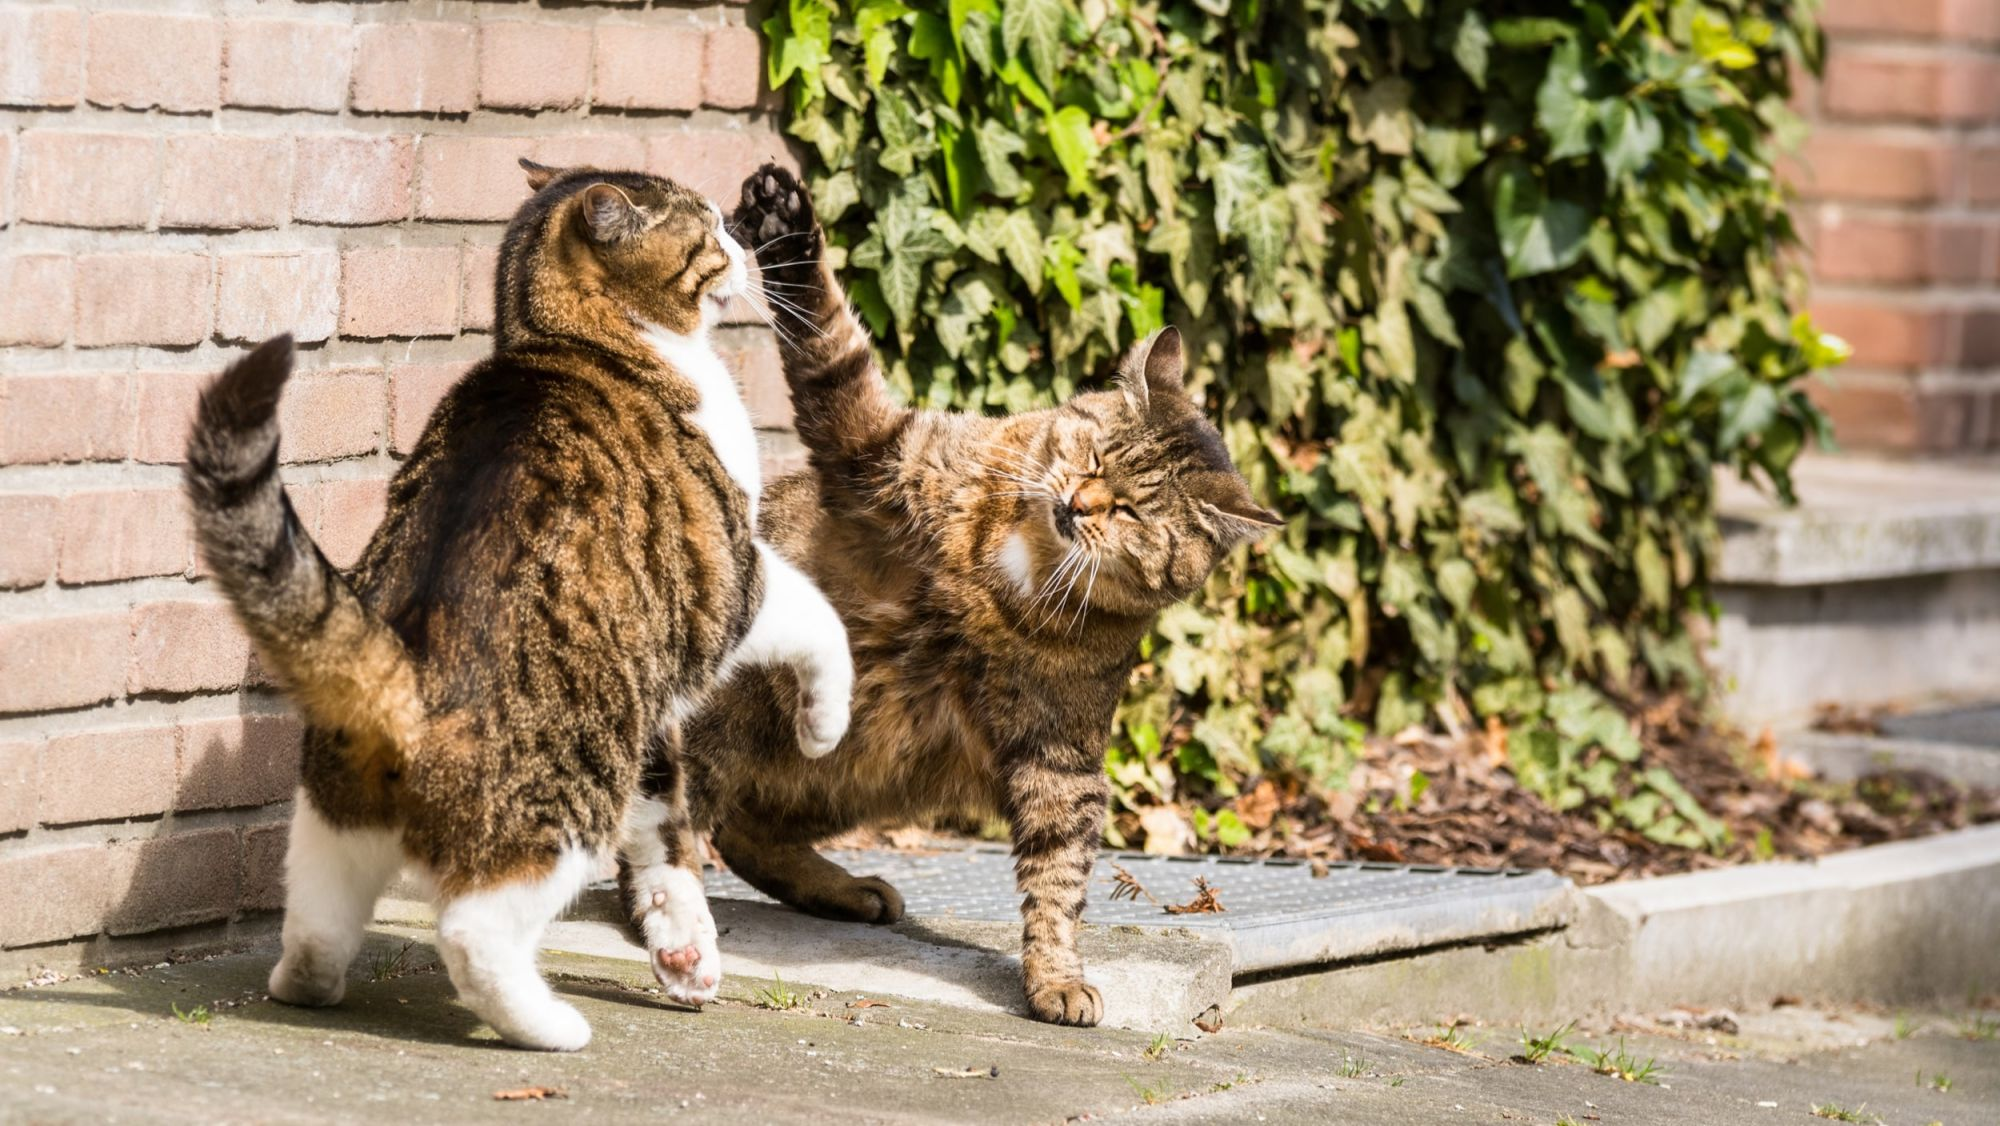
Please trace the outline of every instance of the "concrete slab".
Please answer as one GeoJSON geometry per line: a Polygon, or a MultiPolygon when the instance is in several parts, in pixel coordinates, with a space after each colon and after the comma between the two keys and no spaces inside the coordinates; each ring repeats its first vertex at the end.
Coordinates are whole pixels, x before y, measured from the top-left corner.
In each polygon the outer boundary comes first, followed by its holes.
{"type": "Polygon", "coordinates": [[[2000,748],[1915,739],[1813,731],[1795,731],[1779,737],[1780,752],[1813,769],[1820,776],[1832,781],[1851,781],[1869,773],[1885,769],[1923,770],[1971,786],[2000,789],[2000,748]]]}

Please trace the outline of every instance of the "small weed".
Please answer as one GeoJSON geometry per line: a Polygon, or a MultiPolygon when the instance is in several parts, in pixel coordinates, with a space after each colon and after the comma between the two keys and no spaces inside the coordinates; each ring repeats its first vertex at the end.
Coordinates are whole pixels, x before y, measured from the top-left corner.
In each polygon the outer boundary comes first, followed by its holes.
{"type": "Polygon", "coordinates": [[[1947,1075],[1943,1073],[1934,1073],[1927,1078],[1921,1068],[1916,1072],[1916,1085],[1920,1087],[1927,1087],[1942,1093],[1949,1093],[1953,1086],[1953,1080],[1947,1075]]]}
{"type": "Polygon", "coordinates": [[[208,1025],[213,1018],[213,1014],[206,1005],[196,1005],[189,1009],[184,1011],[176,1004],[171,1004],[172,1012],[176,1019],[182,1023],[191,1025],[204,1026],[208,1025]]]}
{"type": "Polygon", "coordinates": [[[1616,1077],[1627,1082],[1642,1083],[1658,1085],[1660,1074],[1655,1057],[1649,1057],[1642,1061],[1628,1052],[1622,1037],[1616,1050],[1586,1049],[1576,1054],[1597,1073],[1616,1077]]]}
{"type": "Polygon", "coordinates": [[[1132,1088],[1137,1096],[1148,1106],[1156,1105],[1166,1100],[1168,1092],[1164,1086],[1157,1087],[1140,1083],[1130,1076],[1123,1076],[1128,1085],[1132,1088]]]}
{"type": "Polygon", "coordinates": [[[1218,1081],[1210,1086],[1208,1093],[1217,1093],[1228,1090],[1243,1083],[1247,1082],[1249,1077],[1246,1073],[1238,1073],[1228,1080],[1218,1081]]]}
{"type": "Polygon", "coordinates": [[[1473,1044],[1456,1025],[1446,1026],[1440,1033],[1422,1040],[1425,1045],[1461,1053],[1471,1053],[1473,1044]]]}
{"type": "Polygon", "coordinates": [[[1569,1054],[1570,1052],[1564,1042],[1567,1035],[1575,1025],[1573,1021],[1567,1023],[1545,1036],[1539,1037],[1532,1036],[1524,1027],[1521,1034],[1522,1046],[1521,1056],[1531,1064],[1538,1064],[1552,1054],[1569,1054]]]}
{"type": "Polygon", "coordinates": [[[415,941],[409,941],[393,951],[385,948],[377,949],[372,955],[369,968],[371,982],[381,982],[403,974],[412,968],[410,957],[416,946],[415,941]]]}
{"type": "Polygon", "coordinates": [[[1834,1103],[1818,1104],[1811,1104],[1810,1111],[1814,1116],[1843,1122],[1880,1124],[1882,1120],[1877,1116],[1867,1113],[1865,1103],[1851,1110],[1834,1103]]]}
{"type": "Polygon", "coordinates": [[[1582,1126],[1577,1120],[1567,1115],[1561,1115],[1555,1121],[1554,1126],[1582,1126]]]}
{"type": "Polygon", "coordinates": [[[1342,1078],[1357,1078],[1368,1074],[1370,1067],[1369,1063],[1364,1059],[1344,1054],[1341,1061],[1336,1068],[1336,1074],[1342,1078]]]}
{"type": "Polygon", "coordinates": [[[804,1000],[803,996],[783,982],[780,975],[774,974],[772,986],[758,989],[756,994],[758,1007],[780,1011],[796,1009],[804,1000]]]}
{"type": "Polygon", "coordinates": [[[1144,1051],[1145,1058],[1149,1060],[1158,1060],[1169,1050],[1172,1044],[1172,1037],[1166,1033],[1158,1033],[1153,1039],[1150,1044],[1144,1051]]]}
{"type": "Polygon", "coordinates": [[[1388,1085],[1392,1088],[1399,1088],[1406,1083],[1408,1077],[1401,1075],[1392,1076],[1388,1085]]]}
{"type": "Polygon", "coordinates": [[[1914,1033],[1915,1027],[1906,1015],[1899,1013],[1895,1018],[1892,1030],[1892,1038],[1899,1041],[1909,1039],[1914,1033]]]}
{"type": "Polygon", "coordinates": [[[2000,1038],[2000,1019],[1975,1014],[1967,1019],[1961,1026],[1961,1033],[1967,1040],[1984,1041],[1992,1041],[2000,1038]]]}

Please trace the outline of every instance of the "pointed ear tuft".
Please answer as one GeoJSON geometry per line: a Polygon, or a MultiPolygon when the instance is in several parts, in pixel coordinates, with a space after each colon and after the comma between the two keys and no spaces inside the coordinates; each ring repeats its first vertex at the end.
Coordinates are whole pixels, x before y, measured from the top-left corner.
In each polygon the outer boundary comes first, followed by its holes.
{"type": "Polygon", "coordinates": [[[638,233],[643,227],[643,221],[637,209],[625,192],[612,184],[600,182],[592,185],[582,193],[582,212],[592,239],[601,243],[611,243],[638,233]]]}
{"type": "Polygon", "coordinates": [[[548,184],[563,174],[564,170],[540,164],[524,157],[517,161],[525,173],[531,192],[538,192],[548,184]]]}
{"type": "Polygon", "coordinates": [[[1219,533],[1225,538],[1224,548],[1256,539],[1275,528],[1282,527],[1285,522],[1281,516],[1256,504],[1246,493],[1217,502],[1206,502],[1205,506],[1216,521],[1219,533]]]}
{"type": "Polygon", "coordinates": [[[1185,396],[1182,337],[1174,326],[1166,326],[1135,345],[1121,364],[1119,385],[1131,407],[1141,415],[1146,415],[1157,400],[1185,396]]]}

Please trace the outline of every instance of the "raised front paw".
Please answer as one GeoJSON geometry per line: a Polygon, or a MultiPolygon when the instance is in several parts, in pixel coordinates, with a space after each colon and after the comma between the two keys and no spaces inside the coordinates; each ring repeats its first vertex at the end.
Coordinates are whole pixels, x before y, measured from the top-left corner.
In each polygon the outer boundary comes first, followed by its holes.
{"type": "Polygon", "coordinates": [[[845,736],[850,722],[850,690],[843,690],[839,685],[815,685],[801,687],[799,705],[795,714],[795,730],[800,749],[807,758],[817,759],[833,751],[845,736]]]}
{"type": "Polygon", "coordinates": [[[796,272],[796,267],[815,265],[819,259],[823,240],[809,195],[793,174],[775,163],[766,163],[746,180],[731,224],[755,254],[765,273],[796,272]]]}
{"type": "Polygon", "coordinates": [[[1031,1013],[1036,1019],[1051,1023],[1088,1027],[1097,1025],[1102,1018],[1103,1002],[1099,990],[1081,980],[1028,986],[1027,999],[1031,1013]]]}

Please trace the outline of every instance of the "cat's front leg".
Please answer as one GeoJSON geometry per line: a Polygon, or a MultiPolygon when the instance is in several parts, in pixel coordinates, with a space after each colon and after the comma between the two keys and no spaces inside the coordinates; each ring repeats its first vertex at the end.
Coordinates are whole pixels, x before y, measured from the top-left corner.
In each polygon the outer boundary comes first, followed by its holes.
{"type": "Polygon", "coordinates": [[[761,540],[757,544],[764,566],[764,600],[749,630],[730,662],[734,665],[787,665],[796,671],[801,696],[794,719],[799,748],[809,759],[824,756],[839,744],[849,725],[854,670],[845,629],[836,611],[810,579],[761,540]]]}
{"type": "Polygon", "coordinates": [[[640,791],[628,808],[620,847],[618,880],[621,902],[638,940],[648,951],[650,965],[667,996],[678,1003],[699,1007],[715,998],[722,976],[715,924],[705,895],[694,829],[687,810],[676,739],[663,735],[654,745],[640,791]]]}
{"type": "Polygon", "coordinates": [[[1098,990],[1085,981],[1077,939],[1085,906],[1087,886],[1099,848],[1108,801],[1107,784],[1097,758],[1066,748],[1053,751],[1028,751],[1005,765],[1004,798],[1013,838],[1017,886],[1023,897],[1022,972],[1028,1005],[1034,1018],[1058,1024],[1094,1026],[1103,1018],[1103,1000],[1098,990]]]}

